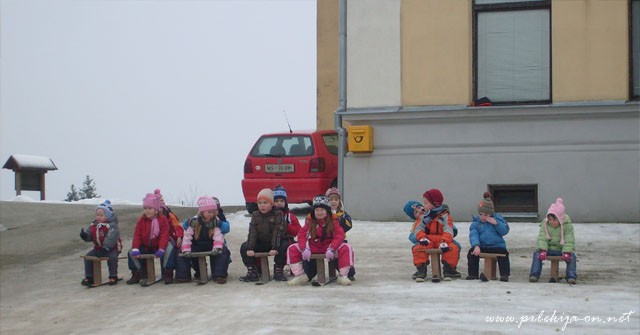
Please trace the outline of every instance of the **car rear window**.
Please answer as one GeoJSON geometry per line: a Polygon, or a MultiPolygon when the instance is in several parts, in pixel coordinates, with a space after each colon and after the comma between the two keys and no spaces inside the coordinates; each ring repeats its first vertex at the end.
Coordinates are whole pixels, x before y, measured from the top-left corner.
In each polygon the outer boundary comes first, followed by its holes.
{"type": "Polygon", "coordinates": [[[314,150],[310,136],[294,135],[292,136],[267,136],[261,137],[252,150],[251,155],[255,157],[270,157],[304,156],[312,154],[314,150]]]}
{"type": "Polygon", "coordinates": [[[336,134],[327,134],[322,136],[324,144],[329,152],[334,155],[338,155],[338,135],[336,134]]]}

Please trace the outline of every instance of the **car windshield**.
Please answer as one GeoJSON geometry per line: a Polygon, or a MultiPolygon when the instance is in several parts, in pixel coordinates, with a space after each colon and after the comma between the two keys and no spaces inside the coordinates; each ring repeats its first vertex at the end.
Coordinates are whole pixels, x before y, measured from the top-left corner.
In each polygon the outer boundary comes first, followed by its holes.
{"type": "Polygon", "coordinates": [[[254,147],[251,153],[252,156],[269,156],[273,157],[294,156],[303,156],[312,154],[314,150],[310,136],[297,136],[293,135],[289,136],[284,136],[266,136],[261,138],[254,147]]]}

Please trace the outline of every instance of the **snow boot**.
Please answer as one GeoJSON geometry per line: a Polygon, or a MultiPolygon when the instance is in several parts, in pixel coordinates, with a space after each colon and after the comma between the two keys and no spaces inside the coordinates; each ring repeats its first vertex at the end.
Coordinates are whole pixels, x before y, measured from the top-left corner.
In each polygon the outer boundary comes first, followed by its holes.
{"type": "Polygon", "coordinates": [[[118,281],[119,280],[117,276],[109,276],[108,283],[108,285],[113,286],[113,285],[117,285],[118,281]]]}
{"type": "Polygon", "coordinates": [[[413,279],[417,282],[424,282],[427,275],[427,265],[425,264],[421,264],[417,266],[416,267],[417,271],[413,274],[412,279],[413,279]]]}
{"type": "Polygon", "coordinates": [[[140,271],[132,271],[132,277],[126,282],[128,285],[135,284],[139,283],[142,278],[142,272],[140,271]]]}
{"type": "Polygon", "coordinates": [[[281,265],[274,264],[274,273],[273,280],[278,281],[287,281],[287,279],[284,274],[284,267],[285,266],[281,265]]]}
{"type": "Polygon", "coordinates": [[[484,273],[480,273],[480,279],[482,282],[486,282],[490,280],[485,276],[485,274],[484,273]]]}
{"type": "Polygon", "coordinates": [[[81,285],[86,286],[92,286],[94,284],[94,280],[93,277],[86,277],[81,281],[81,285]]]}
{"type": "Polygon", "coordinates": [[[259,281],[259,276],[257,270],[255,266],[247,266],[247,272],[246,276],[243,277],[239,277],[240,281],[247,282],[254,282],[259,281]]]}
{"type": "Polygon", "coordinates": [[[309,281],[307,275],[303,273],[302,275],[296,276],[290,280],[288,281],[288,285],[291,286],[296,286],[301,285],[309,281]]]}
{"type": "Polygon", "coordinates": [[[340,285],[344,286],[348,286],[351,285],[351,280],[346,276],[338,275],[336,282],[340,285]]]}
{"type": "Polygon", "coordinates": [[[173,277],[173,269],[164,269],[163,273],[163,277],[165,285],[170,284],[172,284],[174,280],[173,277]]]}
{"type": "Polygon", "coordinates": [[[461,273],[457,271],[456,270],[456,269],[452,267],[448,264],[444,262],[443,263],[443,277],[448,278],[461,278],[461,273]]]}
{"type": "Polygon", "coordinates": [[[529,278],[529,282],[538,282],[539,278],[534,276],[530,276],[529,278]]]}
{"type": "Polygon", "coordinates": [[[567,283],[571,285],[575,285],[577,282],[575,278],[569,278],[568,280],[567,278],[567,283]]]}

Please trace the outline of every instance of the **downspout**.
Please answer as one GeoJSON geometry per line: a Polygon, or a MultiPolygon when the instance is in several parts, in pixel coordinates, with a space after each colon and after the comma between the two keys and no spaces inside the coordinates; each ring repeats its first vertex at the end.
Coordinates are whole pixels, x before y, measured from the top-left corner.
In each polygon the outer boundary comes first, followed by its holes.
{"type": "Polygon", "coordinates": [[[346,110],[347,103],[346,98],[346,83],[347,40],[346,32],[347,26],[347,0],[339,0],[339,105],[334,114],[334,127],[338,134],[338,180],[337,185],[342,194],[343,202],[345,197],[344,180],[344,161],[347,136],[346,130],[342,125],[342,115],[346,110]]]}

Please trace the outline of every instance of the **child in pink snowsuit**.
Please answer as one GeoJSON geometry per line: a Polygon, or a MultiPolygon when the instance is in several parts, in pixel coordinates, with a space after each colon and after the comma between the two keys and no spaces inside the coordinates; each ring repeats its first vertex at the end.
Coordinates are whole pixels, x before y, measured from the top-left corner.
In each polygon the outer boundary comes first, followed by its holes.
{"type": "Polygon", "coordinates": [[[299,285],[309,280],[304,272],[302,262],[304,260],[309,261],[312,254],[324,254],[327,260],[338,259],[338,273],[337,283],[341,285],[351,285],[351,281],[347,277],[350,269],[354,264],[353,250],[349,244],[344,242],[345,233],[343,229],[340,225],[336,216],[332,214],[331,208],[327,197],[323,195],[319,195],[314,198],[311,213],[311,217],[299,231],[298,236],[297,243],[291,245],[287,250],[287,262],[290,266],[290,268],[295,277],[287,283],[291,286],[299,285]]]}

